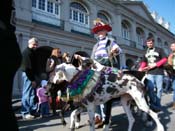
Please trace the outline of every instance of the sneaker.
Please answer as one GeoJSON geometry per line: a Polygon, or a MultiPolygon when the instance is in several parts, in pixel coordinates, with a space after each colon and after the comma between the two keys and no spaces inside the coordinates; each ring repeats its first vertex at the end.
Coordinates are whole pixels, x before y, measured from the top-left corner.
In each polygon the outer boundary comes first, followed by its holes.
{"type": "Polygon", "coordinates": [[[35,118],[35,117],[29,114],[28,114],[24,116],[23,119],[27,120],[31,120],[35,118]]]}
{"type": "Polygon", "coordinates": [[[95,127],[96,129],[103,128],[104,124],[104,122],[102,121],[98,123],[95,125],[95,127]]]}

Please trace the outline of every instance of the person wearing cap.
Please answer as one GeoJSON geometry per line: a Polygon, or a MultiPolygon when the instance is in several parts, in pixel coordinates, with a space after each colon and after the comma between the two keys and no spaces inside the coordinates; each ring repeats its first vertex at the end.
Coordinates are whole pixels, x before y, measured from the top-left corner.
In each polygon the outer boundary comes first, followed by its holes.
{"type": "MultiPolygon", "coordinates": [[[[92,31],[97,37],[97,43],[94,45],[91,56],[91,59],[94,59],[103,65],[113,67],[119,68],[118,60],[117,59],[117,55],[119,55],[122,51],[121,49],[114,39],[108,37],[108,32],[112,31],[112,27],[108,24],[105,24],[101,19],[97,18],[94,22],[94,27],[92,30],[92,31]]],[[[111,117],[105,114],[105,108],[109,111],[111,110],[112,100],[111,100],[105,104],[102,104],[96,108],[96,113],[97,115],[95,116],[96,120],[96,128],[100,128],[103,127],[106,117],[111,117]]]]}
{"type": "Polygon", "coordinates": [[[140,66],[138,70],[141,71],[145,71],[147,74],[147,78],[148,80],[147,85],[147,89],[150,101],[150,107],[153,111],[158,112],[162,110],[161,102],[161,98],[163,90],[163,84],[164,70],[163,65],[166,64],[167,60],[167,57],[162,48],[156,48],[154,44],[154,39],[152,36],[148,36],[146,43],[147,47],[146,51],[143,56],[141,61],[140,66]]]}
{"type": "Polygon", "coordinates": [[[42,80],[41,83],[41,87],[37,89],[37,93],[36,93],[38,98],[39,110],[41,116],[44,117],[48,117],[50,115],[50,111],[48,110],[50,110],[49,101],[49,97],[45,94],[46,92],[47,85],[47,81],[46,80],[42,80]]]}
{"type": "Polygon", "coordinates": [[[22,103],[21,113],[23,118],[26,119],[33,119],[34,117],[37,113],[37,102],[35,101],[37,97],[36,94],[36,90],[37,84],[36,80],[35,65],[36,64],[35,59],[35,50],[38,46],[38,40],[34,37],[28,40],[28,46],[26,48],[22,53],[22,61],[20,69],[22,72],[23,85],[22,94],[22,98],[21,105],[22,103]]]}

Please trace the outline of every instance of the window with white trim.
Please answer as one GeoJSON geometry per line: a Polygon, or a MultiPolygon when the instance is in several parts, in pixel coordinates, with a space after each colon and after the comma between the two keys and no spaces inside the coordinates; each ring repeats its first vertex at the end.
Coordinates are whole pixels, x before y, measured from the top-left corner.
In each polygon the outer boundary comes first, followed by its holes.
{"type": "Polygon", "coordinates": [[[32,0],[32,7],[41,11],[45,13],[47,13],[55,15],[59,15],[60,6],[59,2],[60,4],[60,0],[32,0]]]}
{"type": "Polygon", "coordinates": [[[81,4],[76,2],[72,2],[70,5],[70,20],[78,24],[89,25],[89,15],[86,8],[81,4]]]}
{"type": "Polygon", "coordinates": [[[37,7],[36,2],[37,4],[36,0],[32,0],[32,7],[36,8],[37,7]]]}
{"type": "Polygon", "coordinates": [[[144,45],[144,31],[139,27],[137,27],[136,30],[137,43],[140,45],[144,45]]]}
{"type": "Polygon", "coordinates": [[[130,30],[129,32],[130,27],[128,23],[129,22],[123,21],[122,24],[122,37],[125,39],[130,40],[130,30]]]}

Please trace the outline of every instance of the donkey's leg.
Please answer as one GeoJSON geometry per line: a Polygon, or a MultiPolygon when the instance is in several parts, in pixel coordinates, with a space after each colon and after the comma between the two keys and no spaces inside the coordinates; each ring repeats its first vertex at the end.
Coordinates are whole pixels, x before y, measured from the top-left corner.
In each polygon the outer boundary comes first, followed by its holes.
{"type": "Polygon", "coordinates": [[[75,128],[78,129],[80,125],[81,117],[81,113],[83,110],[83,108],[81,107],[79,107],[77,113],[76,111],[75,120],[75,128]]]}
{"type": "Polygon", "coordinates": [[[70,129],[74,129],[75,127],[75,116],[77,109],[73,110],[70,116],[70,129]]]}
{"type": "Polygon", "coordinates": [[[88,106],[87,104],[87,109],[89,117],[90,122],[89,123],[90,127],[90,131],[95,131],[95,105],[91,104],[89,104],[88,106]]]}
{"type": "Polygon", "coordinates": [[[80,113],[78,114],[77,115],[75,121],[75,128],[77,128],[78,129],[80,125],[81,117],[81,113],[80,113]]]}
{"type": "Polygon", "coordinates": [[[71,122],[70,120],[70,129],[79,128],[80,122],[80,115],[83,109],[80,107],[72,111],[70,118],[71,122]]]}
{"type": "Polygon", "coordinates": [[[153,119],[156,123],[157,127],[157,131],[164,131],[164,128],[162,124],[161,124],[157,114],[151,110],[147,104],[145,99],[143,93],[140,92],[137,88],[138,87],[132,86],[131,90],[128,91],[128,92],[135,101],[139,109],[149,114],[153,119]]]}
{"type": "Polygon", "coordinates": [[[132,131],[132,128],[135,121],[135,118],[134,118],[130,108],[130,103],[132,99],[131,96],[127,95],[123,95],[122,97],[121,95],[121,103],[126,114],[128,118],[129,124],[128,131],[132,131]]]}

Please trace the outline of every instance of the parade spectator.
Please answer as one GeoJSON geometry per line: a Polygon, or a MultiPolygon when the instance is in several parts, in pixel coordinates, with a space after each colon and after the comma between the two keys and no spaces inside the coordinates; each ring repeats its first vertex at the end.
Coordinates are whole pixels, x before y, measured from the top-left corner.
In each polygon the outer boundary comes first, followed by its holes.
{"type": "Polygon", "coordinates": [[[47,60],[46,67],[46,71],[48,74],[49,75],[48,84],[46,91],[46,95],[50,96],[51,98],[51,106],[53,113],[54,116],[56,113],[56,106],[57,108],[56,104],[57,105],[56,101],[57,97],[57,93],[59,90],[59,86],[58,84],[54,82],[53,78],[55,74],[54,70],[57,64],[58,65],[62,63],[62,54],[60,48],[54,48],[51,53],[50,57],[47,60]]]}
{"type": "Polygon", "coordinates": [[[24,51],[22,53],[23,58],[22,61],[20,69],[22,72],[23,85],[22,94],[22,110],[21,108],[22,117],[25,119],[32,119],[36,116],[38,115],[37,112],[37,104],[36,97],[37,99],[36,93],[37,83],[35,69],[35,50],[38,46],[38,42],[37,38],[34,37],[28,40],[28,45],[24,51]]]}
{"type": "Polygon", "coordinates": [[[151,36],[150,35],[147,39],[146,43],[147,45],[147,49],[144,55],[139,68],[138,70],[141,71],[146,71],[147,73],[147,77],[148,81],[147,85],[149,98],[150,98],[150,108],[155,111],[161,111],[162,109],[161,102],[161,98],[163,90],[163,84],[164,70],[163,65],[167,62],[167,58],[162,48],[157,48],[155,47],[154,38],[151,36]]]}
{"type": "Polygon", "coordinates": [[[164,79],[163,83],[164,87],[164,92],[167,93],[171,90],[171,83],[172,83],[170,75],[168,74],[166,70],[164,70],[164,79]]]}
{"type": "Polygon", "coordinates": [[[49,97],[45,94],[46,92],[47,85],[47,81],[46,80],[42,80],[41,83],[41,87],[37,89],[37,96],[39,101],[38,105],[39,103],[39,111],[41,116],[44,117],[48,117],[50,114],[49,109],[50,111],[49,101],[49,97]]]}
{"type": "Polygon", "coordinates": [[[71,62],[71,57],[69,53],[68,52],[64,52],[62,56],[62,61],[68,64],[71,62]]]}
{"type": "Polygon", "coordinates": [[[49,82],[52,82],[52,75],[54,74],[54,70],[57,64],[58,65],[62,63],[62,56],[60,48],[54,48],[51,53],[50,57],[47,59],[46,68],[46,72],[48,73],[49,77],[49,82]]]}
{"type": "Polygon", "coordinates": [[[0,107],[1,125],[1,130],[18,131],[19,131],[18,126],[18,124],[14,113],[12,107],[12,95],[14,78],[16,73],[20,65],[22,57],[20,49],[18,44],[17,41],[15,33],[16,28],[15,27],[15,8],[14,1],[12,0],[1,0],[0,3],[0,40],[3,44],[3,45],[0,49],[1,49],[0,54],[1,58],[0,79],[0,107]]]}
{"type": "MultiPolygon", "coordinates": [[[[103,65],[112,67],[116,67],[119,68],[119,62],[116,56],[120,54],[122,50],[121,49],[113,38],[109,38],[108,33],[108,32],[112,31],[112,29],[110,25],[104,23],[101,19],[97,18],[94,22],[94,27],[92,30],[93,33],[97,35],[97,39],[98,39],[97,43],[94,45],[91,56],[91,59],[94,59],[103,65]]],[[[104,123],[106,117],[110,117],[105,114],[105,110],[111,110],[112,102],[112,100],[111,100],[105,104],[102,104],[98,106],[97,105],[96,112],[98,114],[96,117],[96,128],[98,128],[103,127],[104,123]]]]}
{"type": "MultiPolygon", "coordinates": [[[[172,43],[170,47],[170,48],[172,52],[169,54],[168,59],[168,64],[172,66],[173,67],[173,71],[175,71],[175,43],[172,43]]],[[[173,95],[173,100],[172,109],[175,109],[175,72],[171,73],[174,74],[170,77],[172,77],[172,81],[173,95]]]]}

